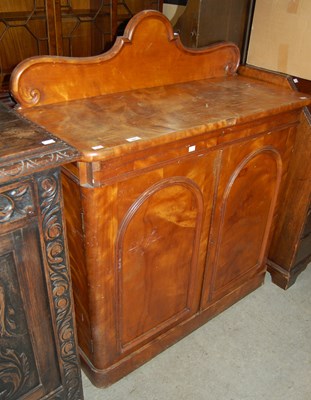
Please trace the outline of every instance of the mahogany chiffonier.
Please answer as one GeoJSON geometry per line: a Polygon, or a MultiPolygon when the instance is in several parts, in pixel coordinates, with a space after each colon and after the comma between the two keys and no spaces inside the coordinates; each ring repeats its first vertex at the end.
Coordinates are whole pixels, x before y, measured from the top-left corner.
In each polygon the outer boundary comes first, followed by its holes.
{"type": "Polygon", "coordinates": [[[71,280],[67,261],[62,212],[63,205],[60,178],[60,165],[76,159],[78,154],[76,150],[59,139],[54,138],[42,129],[26,122],[16,113],[0,104],[0,398],[4,400],[31,399],[63,399],[78,400],[83,399],[71,288],[71,280]]]}
{"type": "Polygon", "coordinates": [[[247,67],[238,72],[239,52],[237,45],[224,43],[197,50],[185,49],[165,16],[155,11],[146,11],[133,17],[111,50],[101,55],[89,58],[40,57],[26,60],[13,72],[11,88],[21,114],[77,148],[81,155],[79,160],[64,167],[63,178],[65,209],[74,291],[80,351],[85,371],[95,385],[103,387],[113,383],[225,309],[262,284],[265,276],[267,250],[275,207],[286,175],[302,107],[311,100],[274,82],[265,82],[259,71],[249,78],[247,67]]]}

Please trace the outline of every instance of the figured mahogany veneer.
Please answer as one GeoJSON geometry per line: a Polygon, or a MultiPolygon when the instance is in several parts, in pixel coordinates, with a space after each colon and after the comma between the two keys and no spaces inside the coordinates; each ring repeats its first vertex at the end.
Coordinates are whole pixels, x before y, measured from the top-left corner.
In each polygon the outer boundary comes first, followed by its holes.
{"type": "Polygon", "coordinates": [[[13,73],[12,91],[20,106],[19,111],[27,118],[44,127],[77,148],[81,155],[79,161],[64,167],[63,180],[65,205],[80,349],[84,367],[91,380],[98,386],[107,386],[145,362],[262,284],[265,272],[267,249],[276,202],[286,176],[301,109],[310,99],[280,85],[264,82],[260,74],[249,77],[247,68],[238,73],[239,51],[235,45],[226,43],[195,51],[183,48],[167,19],[158,12],[144,12],[134,16],[124,34],[109,53],[88,59],[38,58],[26,60],[13,73]]]}
{"type": "MultiPolygon", "coordinates": [[[[283,189],[278,202],[274,220],[272,238],[268,256],[267,264],[268,270],[271,274],[273,282],[282,288],[287,289],[293,285],[299,275],[307,266],[311,259],[311,193],[310,189],[311,177],[311,166],[310,162],[311,146],[311,106],[305,107],[300,116],[300,123],[298,127],[294,146],[293,146],[289,169],[283,189]]],[[[279,85],[283,87],[301,91],[310,94],[311,92],[311,82],[300,78],[295,78],[285,74],[271,74],[268,70],[249,68],[243,69],[243,66],[240,71],[250,77],[257,77],[261,80],[279,85]]]]}
{"type": "Polygon", "coordinates": [[[239,49],[233,44],[227,44],[215,46],[203,51],[194,51],[183,48],[179,39],[175,36],[168,20],[159,12],[146,11],[138,14],[133,17],[125,29],[124,37],[118,37],[112,50],[95,57],[86,58],[35,57],[22,62],[19,68],[12,72],[11,88],[12,94],[22,107],[29,107],[91,97],[106,94],[189,81],[233,74],[238,66],[239,62],[239,49]]]}

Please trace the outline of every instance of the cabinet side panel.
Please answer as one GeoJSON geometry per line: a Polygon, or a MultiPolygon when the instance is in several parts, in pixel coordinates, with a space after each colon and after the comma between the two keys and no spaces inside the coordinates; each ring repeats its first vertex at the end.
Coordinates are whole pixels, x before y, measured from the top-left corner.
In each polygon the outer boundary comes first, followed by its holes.
{"type": "Polygon", "coordinates": [[[67,236],[69,252],[73,289],[77,327],[79,345],[87,355],[89,354],[91,337],[89,315],[88,284],[88,278],[86,268],[86,262],[84,248],[84,235],[83,231],[81,198],[79,185],[64,174],[62,174],[62,179],[64,203],[64,210],[67,232],[67,236]]]}
{"type": "Polygon", "coordinates": [[[286,185],[282,191],[282,201],[278,203],[275,223],[275,227],[269,253],[269,259],[274,263],[282,267],[286,271],[290,271],[294,264],[299,241],[303,231],[306,215],[311,203],[311,165],[310,161],[311,147],[311,119],[306,118],[308,114],[306,111],[301,117],[301,123],[297,129],[297,135],[290,164],[286,185]]]}
{"type": "Polygon", "coordinates": [[[97,188],[81,187],[81,200],[84,213],[84,224],[85,268],[84,272],[85,276],[81,283],[82,294],[87,294],[89,307],[87,311],[89,316],[90,329],[91,331],[88,337],[88,344],[89,354],[85,354],[89,358],[88,363],[90,363],[97,369],[107,368],[114,361],[116,356],[115,331],[115,290],[114,247],[117,228],[117,218],[116,185],[110,185],[97,188]]]}

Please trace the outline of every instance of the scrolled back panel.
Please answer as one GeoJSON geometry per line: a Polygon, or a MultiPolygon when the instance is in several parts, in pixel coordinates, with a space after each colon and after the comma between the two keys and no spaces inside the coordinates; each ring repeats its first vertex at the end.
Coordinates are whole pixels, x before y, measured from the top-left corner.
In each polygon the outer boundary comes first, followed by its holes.
{"type": "Polygon", "coordinates": [[[49,56],[35,57],[25,60],[16,67],[11,76],[11,93],[22,108],[49,104],[137,89],[230,75],[234,74],[238,68],[240,55],[238,47],[232,43],[224,43],[212,45],[198,50],[187,49],[182,45],[178,36],[174,34],[173,29],[168,19],[161,12],[148,10],[136,14],[129,22],[122,37],[118,37],[114,45],[109,51],[98,56],[82,58],[76,58],[49,56]]]}

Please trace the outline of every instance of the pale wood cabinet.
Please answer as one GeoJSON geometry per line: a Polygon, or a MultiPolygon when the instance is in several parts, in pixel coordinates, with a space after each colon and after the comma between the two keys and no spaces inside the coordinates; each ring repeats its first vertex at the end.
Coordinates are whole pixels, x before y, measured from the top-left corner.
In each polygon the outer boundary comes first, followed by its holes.
{"type": "Polygon", "coordinates": [[[80,164],[78,172],[66,167],[63,181],[69,245],[76,292],[77,314],[82,360],[87,373],[97,386],[106,386],[119,378],[167,345],[172,343],[262,284],[264,279],[267,244],[277,196],[286,171],[295,135],[295,116],[285,116],[276,124],[270,119],[263,124],[258,123],[223,131],[224,137],[208,140],[202,135],[175,144],[173,150],[167,152],[164,147],[149,149],[135,155],[134,166],[124,165],[122,158],[88,165],[80,164]],[[90,180],[88,184],[81,184],[83,169],[87,167],[90,180]],[[198,148],[193,154],[185,154],[192,145],[198,148]],[[85,285],[88,280],[91,288],[85,285]]]}
{"type": "Polygon", "coordinates": [[[107,386],[133,370],[261,285],[264,280],[268,247],[271,237],[271,227],[279,194],[284,186],[302,107],[310,103],[311,98],[280,86],[272,73],[268,84],[259,69],[239,68],[239,51],[236,45],[227,43],[196,50],[185,49],[166,18],[161,13],[149,11],[137,14],[131,21],[123,38],[119,38],[108,53],[87,60],[75,59],[68,60],[45,57],[24,62],[13,74],[11,90],[19,105],[21,114],[77,148],[81,155],[78,161],[63,167],[64,202],[75,298],[79,343],[83,366],[93,383],[99,386],[107,386]]]}
{"type": "MultiPolygon", "coordinates": [[[[104,164],[102,168],[106,177],[98,177],[95,190],[77,187],[74,182],[74,176],[67,170],[64,178],[65,205],[68,219],[68,239],[70,244],[80,243],[85,249],[87,254],[78,256],[89,265],[96,280],[101,281],[101,293],[110,293],[105,302],[105,308],[96,293],[89,317],[83,312],[77,313],[77,319],[85,328],[80,339],[81,347],[90,359],[94,350],[102,369],[121,360],[144,345],[148,345],[159,336],[192,317],[199,309],[201,288],[204,271],[206,244],[210,227],[211,215],[216,178],[210,171],[217,166],[218,156],[216,152],[208,157],[204,156],[198,159],[197,154],[184,158],[179,153],[184,149],[178,149],[172,158],[166,153],[167,160],[162,164],[159,152],[152,153],[147,169],[143,158],[136,160],[138,168],[116,178],[104,164]],[[95,335],[89,331],[87,319],[92,318],[91,314],[97,316],[100,329],[95,335]],[[79,230],[73,229],[75,217],[78,209],[83,215],[83,226],[79,230]],[[96,235],[100,240],[99,247],[86,249],[85,242],[91,243],[96,235]],[[98,346],[99,342],[105,341],[105,346],[98,346]]],[[[77,304],[81,311],[85,306],[86,286],[81,282],[77,304]]],[[[75,254],[72,259],[76,283],[81,279],[80,261],[75,254]]]]}

